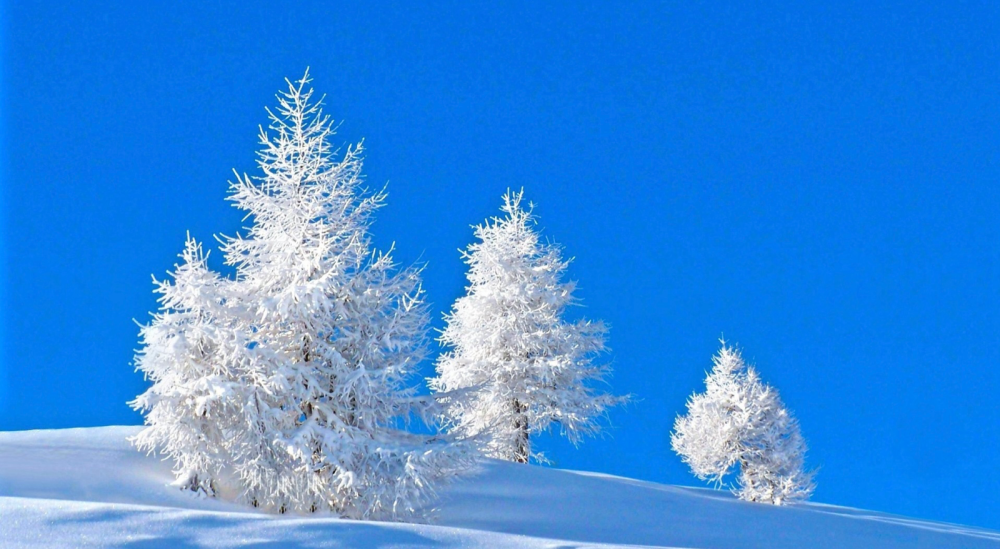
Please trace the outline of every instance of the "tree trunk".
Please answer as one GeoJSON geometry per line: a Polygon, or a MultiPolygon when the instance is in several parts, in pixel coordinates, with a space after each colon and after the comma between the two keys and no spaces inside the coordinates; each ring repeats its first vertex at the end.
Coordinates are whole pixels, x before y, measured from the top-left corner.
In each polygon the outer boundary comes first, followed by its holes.
{"type": "Polygon", "coordinates": [[[525,413],[527,410],[527,406],[522,404],[515,398],[513,405],[515,413],[514,424],[516,432],[514,461],[518,463],[528,463],[530,456],[530,445],[528,429],[528,422],[525,413]]]}

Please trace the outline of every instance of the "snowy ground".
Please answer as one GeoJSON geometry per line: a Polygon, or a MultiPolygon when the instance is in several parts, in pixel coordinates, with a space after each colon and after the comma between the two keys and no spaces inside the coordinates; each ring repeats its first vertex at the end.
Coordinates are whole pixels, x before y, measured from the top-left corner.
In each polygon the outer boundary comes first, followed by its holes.
{"type": "Polygon", "coordinates": [[[124,439],[138,429],[132,426],[0,433],[0,547],[203,547],[425,547],[536,548],[649,546],[687,548],[845,549],[896,548],[1000,548],[1000,532],[918,520],[814,503],[781,508],[743,503],[723,492],[661,485],[616,477],[489,461],[479,473],[445,490],[435,522],[429,525],[364,522],[314,518],[266,516],[214,500],[194,497],[165,485],[171,480],[168,464],[135,452],[124,439]]]}

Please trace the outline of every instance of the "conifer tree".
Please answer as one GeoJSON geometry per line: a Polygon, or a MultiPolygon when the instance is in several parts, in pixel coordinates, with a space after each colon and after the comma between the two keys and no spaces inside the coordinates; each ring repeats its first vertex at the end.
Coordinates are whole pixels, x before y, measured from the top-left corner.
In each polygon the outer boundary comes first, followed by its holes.
{"type": "Polygon", "coordinates": [[[593,386],[609,374],[610,368],[596,359],[605,349],[606,328],[602,323],[583,320],[568,322],[562,318],[566,307],[575,303],[574,283],[561,281],[569,262],[563,260],[558,245],[542,243],[533,227],[535,221],[530,210],[522,207],[523,191],[504,195],[503,216],[475,228],[476,241],[462,255],[469,266],[467,294],[456,301],[439,340],[450,349],[439,357],[436,377],[430,383],[446,406],[442,421],[453,433],[476,440],[485,456],[523,463],[544,458],[531,448],[532,437],[558,424],[561,433],[575,444],[599,431],[598,418],[609,408],[627,399],[603,393],[593,386]]]}
{"type": "Polygon", "coordinates": [[[713,359],[714,366],[706,379],[706,392],[690,396],[687,405],[687,415],[677,417],[671,439],[673,448],[699,479],[713,481],[720,486],[738,464],[740,471],[733,491],[743,500],[780,505],[809,498],[814,488],[813,474],[804,470],[804,457],[807,449],[797,421],[785,407],[775,389],[761,381],[755,369],[745,364],[738,350],[723,343],[721,350],[713,359]]]}
{"type": "MultiPolygon", "coordinates": [[[[446,437],[417,436],[402,429],[410,417],[427,407],[407,382],[425,354],[427,319],[418,269],[397,269],[389,255],[372,248],[369,230],[373,213],[384,204],[384,192],[368,193],[363,189],[361,145],[349,146],[337,160],[331,146],[332,122],[321,110],[321,101],[313,101],[308,74],[280,94],[268,128],[260,130],[259,177],[237,176],[230,199],[254,221],[245,235],[226,239],[223,248],[227,264],[236,267],[236,279],[224,283],[218,325],[237,346],[223,362],[236,369],[241,408],[220,423],[229,427],[221,433],[201,432],[221,446],[227,473],[237,482],[241,501],[276,512],[330,511],[351,518],[405,519],[417,515],[433,496],[435,484],[465,467],[468,455],[462,445],[450,444],[446,437]]],[[[149,414],[146,422],[156,429],[155,418],[149,414]]],[[[146,355],[154,352],[147,341],[146,355]]]]}
{"type": "Polygon", "coordinates": [[[154,384],[130,403],[136,409],[146,412],[147,427],[133,441],[144,451],[159,449],[174,461],[175,485],[210,495],[215,495],[215,480],[221,473],[227,461],[224,446],[225,433],[239,427],[236,419],[242,406],[239,373],[231,359],[235,335],[222,308],[223,281],[208,269],[201,245],[189,236],[179,264],[173,274],[174,282],[154,280],[161,308],[151,324],[141,327],[140,334],[142,346],[134,363],[154,384]]]}

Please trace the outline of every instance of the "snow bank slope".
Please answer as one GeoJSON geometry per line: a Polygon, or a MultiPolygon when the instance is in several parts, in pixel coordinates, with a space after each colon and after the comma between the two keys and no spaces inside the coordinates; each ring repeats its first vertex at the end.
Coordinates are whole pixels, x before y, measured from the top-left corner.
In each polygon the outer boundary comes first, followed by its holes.
{"type": "Polygon", "coordinates": [[[134,426],[0,433],[0,547],[238,547],[529,547],[640,546],[691,548],[834,549],[875,548],[1000,548],[1000,533],[812,503],[783,508],[743,503],[723,492],[667,486],[608,476],[494,462],[489,462],[475,475],[445,490],[434,525],[391,524],[316,518],[266,516],[215,500],[195,497],[165,485],[171,480],[168,464],[134,451],[124,439],[137,430],[134,426]]]}

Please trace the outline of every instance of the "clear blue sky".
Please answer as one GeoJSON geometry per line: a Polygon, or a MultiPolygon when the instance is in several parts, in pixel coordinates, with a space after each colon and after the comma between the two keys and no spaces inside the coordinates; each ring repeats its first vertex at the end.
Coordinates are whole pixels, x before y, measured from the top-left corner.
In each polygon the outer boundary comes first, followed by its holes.
{"type": "Polygon", "coordinates": [[[125,403],[146,386],[130,365],[140,321],[156,306],[149,275],[163,276],[175,261],[187,230],[201,240],[237,232],[241,215],[224,200],[232,170],[253,171],[257,129],[285,76],[297,77],[309,66],[346,143],[366,139],[368,180],[391,194],[373,229],[380,246],[395,241],[401,262],[426,261],[425,286],[436,320],[463,291],[464,269],[457,250],[472,240],[470,225],[496,213],[505,189],[525,187],[548,237],[564,244],[588,316],[610,322],[615,391],[635,394],[635,404],[611,413],[609,435],[574,449],[558,439],[541,442],[557,465],[677,484],[698,484],[669,449],[669,428],[691,392],[699,389],[720,335],[739,345],[800,418],[820,484],[813,500],[1000,529],[1000,39],[1000,5],[995,2],[856,2],[664,6],[629,2],[617,7],[511,5],[503,8],[468,7],[464,1],[419,8],[338,3],[235,3],[7,2],[2,6],[3,280],[0,430],[140,423],[125,403]]]}

